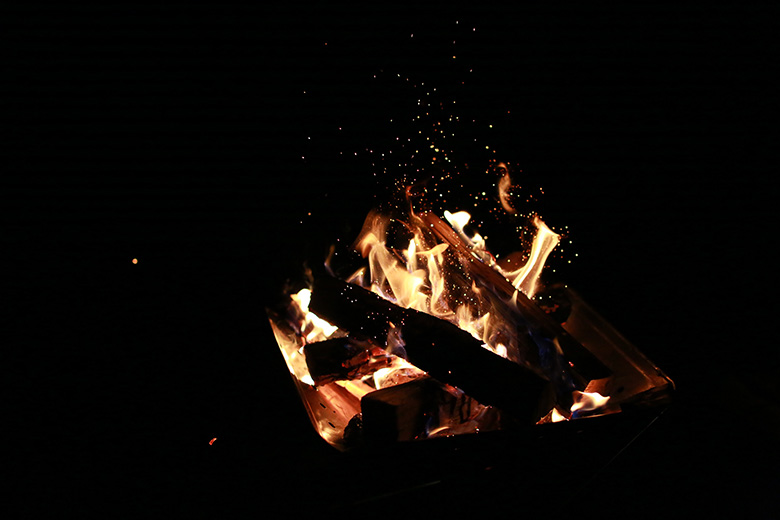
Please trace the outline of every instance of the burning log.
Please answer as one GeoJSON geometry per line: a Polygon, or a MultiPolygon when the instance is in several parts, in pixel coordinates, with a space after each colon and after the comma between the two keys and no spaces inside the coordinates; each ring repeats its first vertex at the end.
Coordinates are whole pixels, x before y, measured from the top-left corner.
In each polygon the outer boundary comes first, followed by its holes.
{"type": "Polygon", "coordinates": [[[554,395],[549,382],[539,373],[501,357],[483,348],[481,343],[467,332],[448,322],[418,311],[402,308],[358,286],[325,275],[315,278],[310,307],[318,315],[354,336],[384,344],[393,325],[400,327],[409,362],[441,381],[459,388],[481,403],[497,407],[522,421],[534,422],[550,410],[554,403],[554,395]]]}
{"type": "Polygon", "coordinates": [[[454,401],[454,397],[443,391],[440,385],[430,378],[423,378],[373,392],[363,397],[361,401],[363,439],[370,443],[378,443],[413,440],[425,436],[428,422],[437,418],[440,403],[454,401]]]}
{"type": "MultiPolygon", "coordinates": [[[[674,384],[566,287],[548,287],[539,292],[537,286],[545,260],[560,238],[535,217],[536,234],[527,254],[515,253],[522,262],[497,262],[480,235],[464,231],[471,216],[467,212],[443,213],[451,227],[431,211],[416,208],[407,188],[408,211],[398,207],[370,212],[352,252],[361,258],[359,270],[349,255],[339,257],[335,271],[332,262],[337,254],[334,247],[326,263],[328,274],[307,272],[307,287],[290,296],[278,313],[269,312],[273,332],[314,425],[322,437],[338,448],[418,439],[613,413],[626,407],[660,403],[669,396],[674,384]]],[[[428,208],[424,194],[416,196],[428,208]]]]}
{"type": "Polygon", "coordinates": [[[317,386],[340,380],[350,380],[362,377],[390,364],[391,359],[382,348],[348,337],[343,337],[307,344],[304,348],[304,353],[309,373],[317,386]]]}
{"type": "Polygon", "coordinates": [[[483,406],[458,390],[443,384],[429,376],[366,394],[361,400],[361,412],[358,425],[354,420],[350,433],[354,435],[354,431],[359,428],[361,440],[370,444],[376,443],[383,444],[396,441],[407,441],[438,436],[478,431],[499,429],[501,425],[501,416],[497,409],[483,406]]]}
{"type": "Polygon", "coordinates": [[[423,227],[429,229],[442,241],[452,247],[461,261],[467,264],[467,271],[484,286],[504,301],[513,301],[515,306],[507,306],[513,314],[515,319],[524,323],[534,338],[543,338],[553,345],[559,347],[564,357],[573,367],[585,384],[591,380],[608,377],[611,373],[595,356],[570,335],[543,310],[517,289],[500,273],[478,259],[450,226],[430,212],[424,212],[417,215],[423,227]]]}

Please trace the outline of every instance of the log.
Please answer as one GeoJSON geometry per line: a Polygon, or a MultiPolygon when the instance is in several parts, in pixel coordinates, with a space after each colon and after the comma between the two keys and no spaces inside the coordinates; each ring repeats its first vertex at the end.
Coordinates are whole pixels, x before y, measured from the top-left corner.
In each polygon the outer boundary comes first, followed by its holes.
{"type": "Polygon", "coordinates": [[[497,409],[482,406],[468,396],[428,376],[367,394],[361,400],[361,416],[349,426],[349,435],[354,437],[355,431],[359,427],[361,440],[369,444],[384,444],[397,441],[408,441],[427,438],[433,435],[450,435],[460,433],[495,430],[505,425],[497,409]]]}
{"type": "Polygon", "coordinates": [[[451,246],[461,260],[468,265],[467,271],[484,286],[505,302],[515,298],[516,308],[511,309],[516,319],[524,323],[532,337],[542,339],[559,346],[565,359],[572,364],[574,369],[584,382],[609,376],[612,372],[604,365],[588,350],[562,328],[559,324],[521,292],[516,289],[503,275],[478,259],[450,226],[432,212],[423,212],[415,216],[420,220],[422,228],[428,228],[441,240],[451,246]]]}
{"type": "Polygon", "coordinates": [[[426,437],[426,428],[429,421],[436,421],[440,404],[448,399],[454,401],[454,397],[442,390],[440,385],[430,378],[422,378],[366,394],[361,400],[362,430],[363,440],[369,443],[382,443],[413,440],[426,437]]]}
{"type": "Polygon", "coordinates": [[[315,384],[319,386],[339,380],[350,380],[357,379],[370,374],[381,368],[388,366],[391,362],[391,358],[383,349],[369,343],[349,337],[328,339],[324,341],[307,344],[303,350],[309,372],[315,384]]]}
{"type": "Polygon", "coordinates": [[[319,316],[354,336],[385,344],[391,323],[400,328],[409,362],[442,382],[459,388],[482,404],[494,406],[525,422],[534,423],[551,409],[554,403],[554,393],[548,380],[540,373],[498,356],[482,347],[481,342],[451,323],[411,309],[404,309],[363,288],[323,274],[314,279],[310,309],[319,316]]]}

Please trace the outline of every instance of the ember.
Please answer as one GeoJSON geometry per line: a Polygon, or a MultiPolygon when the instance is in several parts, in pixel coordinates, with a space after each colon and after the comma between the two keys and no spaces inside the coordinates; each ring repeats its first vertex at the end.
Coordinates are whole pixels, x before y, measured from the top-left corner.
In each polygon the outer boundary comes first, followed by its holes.
{"type": "MultiPolygon", "coordinates": [[[[436,184],[407,186],[399,203],[370,212],[350,252],[332,250],[324,268],[307,271],[306,286],[268,313],[276,339],[314,425],[324,440],[341,449],[359,444],[404,441],[494,430],[510,430],[539,424],[597,416],[667,401],[673,383],[565,285],[546,285],[541,281],[545,262],[561,238],[536,215],[529,219],[529,246],[500,260],[487,248],[488,239],[472,229],[470,213],[443,211],[443,221],[435,210],[436,184]]],[[[517,212],[507,193],[509,182],[505,174],[498,183],[498,207],[512,216],[517,212]]]]}

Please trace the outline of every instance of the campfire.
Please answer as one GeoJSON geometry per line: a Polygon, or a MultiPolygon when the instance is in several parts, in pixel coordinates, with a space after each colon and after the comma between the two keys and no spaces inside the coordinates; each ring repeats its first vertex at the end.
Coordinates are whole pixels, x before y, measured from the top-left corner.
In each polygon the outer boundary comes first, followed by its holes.
{"type": "MultiPolygon", "coordinates": [[[[471,225],[472,215],[462,210],[450,212],[442,207],[446,198],[441,181],[406,185],[397,200],[371,211],[352,247],[341,251],[333,247],[323,262],[308,269],[304,278],[268,314],[275,338],[315,429],[329,444],[341,449],[367,444],[418,440],[498,430],[514,430],[549,423],[578,420],[664,404],[671,396],[674,383],[565,284],[543,282],[544,265],[561,238],[536,214],[523,219],[527,241],[518,240],[522,250],[499,256],[488,248],[489,239],[471,225]]],[[[507,172],[495,180],[495,204],[487,210],[518,219],[507,172]]]]}

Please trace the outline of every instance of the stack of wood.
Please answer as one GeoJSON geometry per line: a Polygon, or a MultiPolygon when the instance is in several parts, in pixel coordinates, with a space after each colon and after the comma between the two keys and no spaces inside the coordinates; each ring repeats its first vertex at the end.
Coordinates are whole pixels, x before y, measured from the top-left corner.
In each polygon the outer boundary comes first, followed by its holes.
{"type": "MultiPolygon", "coordinates": [[[[314,275],[310,310],[347,333],[346,337],[306,345],[304,351],[309,371],[316,385],[363,378],[390,364],[393,356],[384,350],[391,330],[400,330],[407,361],[426,373],[424,377],[367,393],[361,400],[362,415],[350,423],[349,437],[355,437],[355,429],[363,440],[408,440],[425,436],[433,424],[453,423],[452,417],[442,417],[443,410],[455,410],[467,401],[470,406],[481,406],[482,414],[493,425],[534,424],[554,407],[565,411],[571,406],[571,390],[582,390],[591,380],[606,377],[610,372],[586,349],[567,333],[554,319],[512,286],[502,275],[478,259],[452,228],[432,213],[412,215],[412,224],[424,231],[430,240],[447,244],[449,259],[458,263],[465,283],[474,281],[481,290],[488,290],[492,303],[512,301],[512,305],[495,306],[502,319],[518,329],[519,344],[514,358],[506,359],[484,348],[482,342],[450,322],[415,310],[401,307],[356,284],[348,283],[324,272],[314,275]]],[[[457,421],[464,422],[474,418],[461,412],[457,421]]]]}

